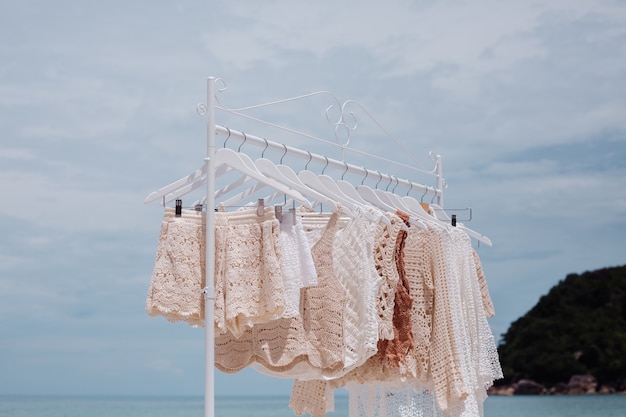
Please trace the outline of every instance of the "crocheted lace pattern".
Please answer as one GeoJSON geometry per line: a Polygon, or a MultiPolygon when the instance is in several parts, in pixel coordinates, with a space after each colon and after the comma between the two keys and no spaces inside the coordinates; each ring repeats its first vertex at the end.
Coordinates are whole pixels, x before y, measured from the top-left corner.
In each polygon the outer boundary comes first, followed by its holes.
{"type": "MultiPolygon", "coordinates": [[[[344,386],[350,393],[350,417],[435,416],[481,417],[487,388],[502,375],[495,340],[486,319],[495,313],[480,260],[463,230],[434,222],[424,222],[425,228],[412,226],[406,213],[386,214],[391,226],[375,220],[381,213],[371,208],[355,209],[351,218],[340,218],[338,211],[323,224],[321,215],[304,229],[302,223],[279,223],[269,206],[261,217],[253,210],[215,213],[215,367],[230,374],[249,366],[265,374],[294,379],[290,406],[296,414],[310,413],[312,417],[322,417],[334,408],[333,389],[344,386]]],[[[204,324],[205,219],[203,213],[184,209],[181,217],[176,217],[173,209],[166,209],[161,225],[154,267],[146,301],[147,314],[200,327],[204,324]]]]}
{"type": "Polygon", "coordinates": [[[162,316],[171,322],[183,321],[192,326],[202,326],[204,318],[204,309],[202,289],[205,285],[205,235],[204,218],[199,212],[184,210],[182,217],[175,217],[175,210],[171,208],[166,208],[161,225],[154,266],[146,300],[146,311],[151,316],[162,316]]]}
{"type": "Polygon", "coordinates": [[[330,373],[337,372],[343,365],[343,311],[346,299],[346,294],[334,275],[332,253],[338,215],[333,213],[320,238],[311,247],[311,251],[317,273],[318,285],[301,289],[299,315],[291,318],[279,318],[263,323],[258,323],[244,331],[241,337],[237,338],[228,332],[216,336],[215,357],[216,367],[224,372],[234,373],[255,362],[255,368],[261,372],[282,377],[318,378],[326,372],[330,373]]]}

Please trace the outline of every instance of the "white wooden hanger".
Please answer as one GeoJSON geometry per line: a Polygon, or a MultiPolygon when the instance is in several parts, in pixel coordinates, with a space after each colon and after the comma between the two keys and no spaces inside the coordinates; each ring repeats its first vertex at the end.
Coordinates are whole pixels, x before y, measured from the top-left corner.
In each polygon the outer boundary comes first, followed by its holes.
{"type": "Polygon", "coordinates": [[[356,204],[355,202],[340,195],[335,194],[324,185],[321,181],[317,174],[309,170],[305,170],[298,171],[297,175],[300,180],[307,186],[335,201],[341,204],[343,208],[347,208],[349,210],[353,212],[356,210],[356,204]]]}
{"type": "Polygon", "coordinates": [[[411,210],[402,199],[398,195],[394,193],[395,188],[390,191],[375,188],[374,192],[375,191],[378,195],[381,200],[386,202],[391,205],[409,214],[411,213],[411,210]]]}
{"type": "MultiPolygon", "coordinates": [[[[380,209],[388,212],[395,213],[396,208],[389,204],[385,201],[381,200],[374,190],[370,187],[363,184],[356,186],[356,190],[362,199],[366,201],[371,205],[380,209]]],[[[367,179],[368,172],[366,168],[366,177],[367,179]]]]}
{"type": "Polygon", "coordinates": [[[326,187],[333,195],[338,196],[345,201],[350,201],[351,204],[372,207],[376,210],[376,214],[373,214],[367,211],[364,213],[369,220],[376,222],[380,221],[384,222],[387,226],[391,226],[391,222],[384,213],[385,212],[376,207],[375,207],[362,199],[355,199],[349,194],[344,192],[333,178],[325,174],[318,175],[320,183],[326,187]]]}
{"type": "MultiPolygon", "coordinates": [[[[333,212],[337,210],[337,201],[327,196],[304,184],[289,167],[283,165],[281,169],[270,160],[265,158],[260,158],[255,161],[255,164],[260,172],[282,183],[299,192],[303,195],[321,203],[327,204],[333,212]],[[290,175],[287,170],[290,170],[293,175],[290,175]]],[[[344,210],[345,214],[352,215],[349,209],[344,210]]]]}
{"type": "Polygon", "coordinates": [[[362,198],[373,206],[390,213],[396,213],[396,208],[391,206],[381,199],[376,193],[373,188],[369,187],[366,185],[357,185],[356,188],[357,191],[362,198]]]}
{"type": "MultiPolygon", "coordinates": [[[[319,175],[309,170],[301,170],[297,175],[305,184],[315,189],[321,193],[325,194],[341,203],[343,207],[347,207],[349,210],[356,211],[359,206],[367,206],[372,207],[372,205],[368,203],[364,204],[360,201],[356,200],[352,198],[341,190],[333,178],[324,174],[319,175]]],[[[387,226],[391,226],[391,221],[378,208],[374,207],[379,213],[375,214],[367,210],[361,210],[368,219],[373,222],[384,222],[387,226]]]]}
{"type": "MultiPolygon", "coordinates": [[[[219,172],[224,173],[230,169],[234,169],[257,181],[265,186],[269,186],[292,198],[307,208],[312,208],[311,204],[302,194],[275,180],[261,173],[256,167],[250,157],[245,154],[237,152],[229,148],[220,148],[215,153],[215,160],[216,174],[219,172]]],[[[148,195],[143,202],[147,203],[163,197],[167,203],[168,202],[190,192],[205,183],[207,179],[206,171],[204,167],[191,174],[148,195]]]]}
{"type": "MultiPolygon", "coordinates": [[[[242,201],[255,194],[262,189],[267,188],[268,184],[261,182],[256,182],[253,186],[225,200],[216,203],[218,207],[223,207],[234,206],[238,204],[242,201]]],[[[245,204],[245,206],[255,206],[258,202],[258,198],[252,202],[245,204]]],[[[278,195],[285,195],[280,191],[275,193],[278,195]]],[[[269,203],[268,199],[263,199],[264,201],[269,203]]]]}
{"type": "MultiPolygon", "coordinates": [[[[228,148],[222,148],[217,151],[216,154],[222,151],[227,151],[230,158],[236,158],[235,161],[229,161],[229,165],[232,166],[240,160],[248,170],[244,171],[241,166],[237,169],[258,181],[258,185],[252,188],[257,191],[263,188],[262,183],[273,188],[278,192],[290,197],[301,204],[305,207],[310,209],[313,207],[310,201],[305,198],[300,192],[292,188],[288,185],[274,179],[262,173],[258,168],[253,160],[246,154],[236,152],[228,148]]],[[[250,188],[239,195],[241,199],[245,198],[253,193],[250,188]]],[[[234,197],[228,200],[233,204],[237,202],[234,197]]]]}
{"type": "MultiPolygon", "coordinates": [[[[172,201],[183,195],[188,193],[196,189],[205,184],[207,179],[206,172],[206,165],[201,166],[203,167],[194,172],[151,193],[144,199],[144,204],[146,204],[165,197],[165,203],[172,201]]],[[[225,165],[217,168],[215,172],[216,177],[224,174],[232,169],[225,165]]]]}
{"type": "Polygon", "coordinates": [[[400,197],[405,204],[411,211],[413,213],[425,220],[430,220],[438,223],[438,219],[425,210],[423,206],[417,200],[410,196],[400,197]]]}
{"type": "Polygon", "coordinates": [[[363,193],[370,194],[372,199],[376,199],[389,207],[393,208],[394,210],[399,209],[408,215],[410,224],[426,231],[427,227],[423,222],[424,218],[422,213],[414,213],[412,209],[406,204],[402,198],[393,192],[376,188],[372,189],[371,191],[367,190],[366,186],[363,185],[359,187],[359,192],[363,193]]]}
{"type": "Polygon", "coordinates": [[[390,206],[400,210],[408,215],[408,220],[411,225],[419,228],[425,230],[428,228],[423,222],[423,220],[410,209],[399,196],[385,190],[379,189],[373,189],[374,192],[379,199],[383,202],[390,206]]]}
{"type": "Polygon", "coordinates": [[[349,196],[352,200],[356,201],[363,205],[372,205],[361,197],[361,196],[357,191],[353,184],[345,180],[341,179],[336,181],[337,185],[345,195],[349,196]]]}

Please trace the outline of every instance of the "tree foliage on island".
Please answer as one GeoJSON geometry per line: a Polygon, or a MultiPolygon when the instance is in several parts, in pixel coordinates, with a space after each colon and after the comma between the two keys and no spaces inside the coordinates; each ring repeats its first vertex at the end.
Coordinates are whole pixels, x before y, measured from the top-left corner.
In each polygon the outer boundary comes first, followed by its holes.
{"type": "Polygon", "coordinates": [[[596,377],[599,383],[612,385],[626,380],[626,266],[606,268],[581,274],[570,274],[551,289],[547,295],[542,296],[532,309],[513,323],[504,335],[498,348],[502,367],[505,378],[499,382],[505,384],[528,378],[550,387],[561,382],[566,383],[573,374],[590,374],[596,377]]]}

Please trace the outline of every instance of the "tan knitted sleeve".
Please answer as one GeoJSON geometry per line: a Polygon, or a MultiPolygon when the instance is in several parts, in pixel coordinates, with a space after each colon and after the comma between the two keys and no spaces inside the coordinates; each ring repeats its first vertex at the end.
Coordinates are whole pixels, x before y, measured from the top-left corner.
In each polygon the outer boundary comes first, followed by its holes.
{"type": "Polygon", "coordinates": [[[482,298],[482,302],[486,317],[491,317],[495,316],[495,311],[489,291],[486,278],[483,271],[481,262],[479,257],[476,251],[472,250],[473,255],[476,266],[476,270],[478,277],[478,281],[481,294],[482,298]]]}

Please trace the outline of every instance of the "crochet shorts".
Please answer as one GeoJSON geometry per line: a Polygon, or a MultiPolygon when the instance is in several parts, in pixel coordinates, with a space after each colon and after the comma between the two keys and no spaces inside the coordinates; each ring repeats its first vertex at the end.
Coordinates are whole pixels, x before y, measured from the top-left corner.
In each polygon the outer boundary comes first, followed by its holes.
{"type": "Polygon", "coordinates": [[[280,247],[279,243],[280,225],[274,214],[274,207],[265,207],[263,215],[258,216],[256,208],[242,210],[231,212],[215,212],[216,251],[216,264],[215,283],[216,291],[215,310],[216,326],[222,332],[228,330],[236,337],[240,337],[245,329],[257,323],[262,323],[282,316],[285,303],[282,274],[280,264],[280,247]]]}
{"type": "Polygon", "coordinates": [[[181,217],[175,217],[175,210],[166,207],[161,225],[154,266],[146,302],[146,309],[149,315],[154,316],[161,315],[173,322],[184,321],[193,326],[202,326],[204,319],[204,307],[202,290],[205,286],[205,245],[204,218],[203,213],[189,210],[183,210],[181,217]]]}
{"type": "MultiPolygon", "coordinates": [[[[246,326],[281,316],[284,308],[283,284],[280,266],[279,225],[272,207],[268,207],[260,217],[255,209],[215,213],[215,326],[221,331],[230,331],[236,336],[241,334],[246,326]]],[[[193,326],[202,326],[204,321],[204,301],[206,245],[204,212],[183,209],[180,217],[176,217],[174,209],[166,208],[161,226],[155,262],[146,303],[146,310],[151,316],[161,315],[172,321],[184,321],[193,326]]]]}

